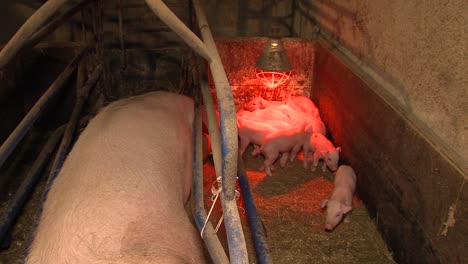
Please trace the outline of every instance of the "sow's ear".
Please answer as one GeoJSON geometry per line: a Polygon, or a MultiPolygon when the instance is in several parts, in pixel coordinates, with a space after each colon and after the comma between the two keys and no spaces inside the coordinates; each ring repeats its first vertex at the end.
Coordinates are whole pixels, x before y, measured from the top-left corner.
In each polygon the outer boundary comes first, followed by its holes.
{"type": "Polygon", "coordinates": [[[328,199],[326,199],[321,202],[321,207],[322,209],[326,207],[328,202],[328,199]]]}

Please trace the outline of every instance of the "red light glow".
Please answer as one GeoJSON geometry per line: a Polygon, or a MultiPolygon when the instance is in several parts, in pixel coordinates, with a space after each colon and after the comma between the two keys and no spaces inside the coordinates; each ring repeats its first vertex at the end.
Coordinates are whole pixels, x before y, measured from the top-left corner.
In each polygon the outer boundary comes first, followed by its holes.
{"type": "Polygon", "coordinates": [[[256,77],[261,80],[266,86],[270,88],[274,88],[285,83],[289,78],[290,77],[292,72],[290,71],[283,72],[267,71],[256,69],[256,77]]]}

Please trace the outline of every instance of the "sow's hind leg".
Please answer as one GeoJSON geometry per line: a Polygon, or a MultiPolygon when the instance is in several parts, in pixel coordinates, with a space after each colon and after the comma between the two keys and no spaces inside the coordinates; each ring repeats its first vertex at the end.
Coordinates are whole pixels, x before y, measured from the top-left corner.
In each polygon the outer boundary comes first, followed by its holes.
{"type": "Polygon", "coordinates": [[[185,206],[189,196],[192,182],[193,136],[192,130],[193,118],[193,100],[185,96],[164,92],[154,92],[110,104],[99,113],[82,133],[69,154],[59,174],[50,188],[30,251],[25,262],[34,264],[51,263],[205,263],[200,239],[185,210],[185,206]]]}

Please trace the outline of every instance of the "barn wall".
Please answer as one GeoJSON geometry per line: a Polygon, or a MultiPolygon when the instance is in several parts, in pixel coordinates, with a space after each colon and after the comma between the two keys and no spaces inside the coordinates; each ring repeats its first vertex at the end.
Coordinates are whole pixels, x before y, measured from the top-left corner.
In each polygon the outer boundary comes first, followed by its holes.
{"type": "Polygon", "coordinates": [[[468,255],[465,246],[468,242],[468,203],[467,172],[442,151],[437,138],[427,136],[426,126],[420,124],[417,119],[406,116],[405,109],[397,106],[394,98],[388,95],[380,84],[332,47],[320,41],[316,48],[315,81],[311,98],[317,103],[324,121],[336,145],[342,148],[340,156],[343,162],[351,165],[357,172],[358,193],[374,217],[396,260],[400,263],[464,263],[468,261],[468,255]]]}
{"type": "Polygon", "coordinates": [[[455,153],[458,157],[460,163],[468,164],[468,114],[467,82],[468,78],[468,43],[467,18],[468,2],[463,0],[449,1],[434,0],[428,1],[419,0],[415,1],[377,1],[373,0],[359,1],[335,0],[305,0],[296,2],[294,29],[300,37],[309,38],[319,34],[330,42],[347,50],[351,53],[378,78],[388,92],[404,110],[407,116],[413,115],[427,126],[429,132],[439,137],[442,145],[455,153]]]}

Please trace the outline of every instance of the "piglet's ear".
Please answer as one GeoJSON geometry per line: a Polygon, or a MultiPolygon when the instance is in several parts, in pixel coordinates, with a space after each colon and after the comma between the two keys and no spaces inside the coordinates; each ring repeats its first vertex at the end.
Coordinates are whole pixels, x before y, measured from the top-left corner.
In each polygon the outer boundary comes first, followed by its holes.
{"type": "Polygon", "coordinates": [[[341,152],[341,147],[337,147],[336,150],[339,152],[341,152]]]}
{"type": "Polygon", "coordinates": [[[352,207],[347,205],[342,205],[341,208],[342,206],[342,210],[343,214],[346,214],[352,210],[352,207]]]}
{"type": "Polygon", "coordinates": [[[260,110],[261,109],[265,109],[266,107],[266,105],[263,98],[261,100],[260,99],[258,103],[259,105],[260,110]]]}
{"type": "Polygon", "coordinates": [[[328,202],[328,199],[326,199],[321,202],[321,207],[322,209],[326,207],[328,202]]]}

